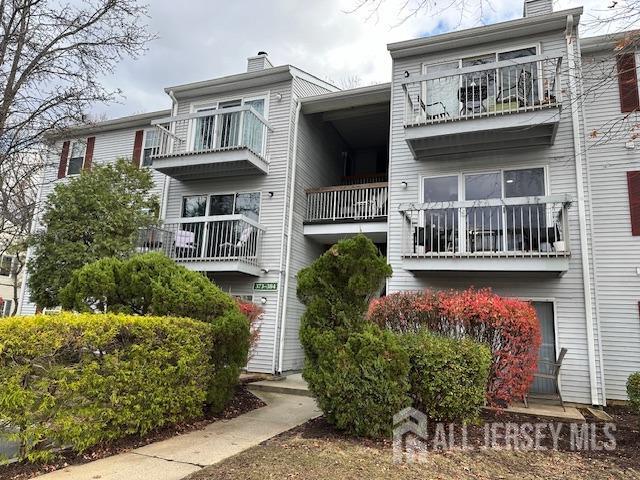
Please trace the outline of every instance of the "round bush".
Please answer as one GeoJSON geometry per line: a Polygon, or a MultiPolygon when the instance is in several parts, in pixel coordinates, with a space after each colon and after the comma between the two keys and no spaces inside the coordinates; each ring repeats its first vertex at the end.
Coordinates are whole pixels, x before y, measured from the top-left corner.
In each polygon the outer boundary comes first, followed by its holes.
{"type": "Polygon", "coordinates": [[[372,302],[367,317],[378,326],[402,333],[423,329],[452,338],[468,337],[488,345],[492,353],[492,361],[487,388],[487,400],[490,405],[505,406],[526,393],[533,379],[541,340],[540,328],[535,310],[529,302],[500,297],[487,289],[479,290],[470,289],[462,291],[396,293],[372,302]]]}
{"type": "Polygon", "coordinates": [[[630,405],[634,411],[638,414],[640,414],[640,372],[637,372],[629,376],[627,383],[627,392],[629,399],[630,405]]]}
{"type": "Polygon", "coordinates": [[[202,416],[212,376],[217,372],[210,360],[213,347],[213,327],[205,323],[184,318],[131,316],[108,314],[100,315],[63,313],[58,315],[43,315],[31,317],[14,317],[0,322],[0,424],[9,430],[3,433],[21,444],[20,458],[31,460],[44,460],[53,458],[55,446],[68,445],[78,453],[98,443],[135,434],[142,435],[157,427],[202,416]]]}
{"type": "Polygon", "coordinates": [[[134,256],[128,259],[105,258],[84,266],[73,273],[72,280],[60,293],[63,308],[86,312],[114,312],[164,316],[187,317],[209,323],[213,328],[211,332],[214,350],[211,356],[214,372],[207,397],[210,408],[214,411],[220,411],[233,394],[233,387],[237,382],[241,369],[246,365],[251,338],[249,317],[242,314],[235,300],[219,288],[202,274],[186,269],[160,253],[148,253],[134,256]]]}
{"type": "Polygon", "coordinates": [[[438,421],[466,421],[476,419],[485,402],[485,393],[491,360],[491,352],[487,346],[467,338],[458,340],[436,336],[428,332],[424,331],[419,333],[408,333],[400,336],[401,342],[409,357],[410,367],[409,378],[413,406],[424,413],[431,419],[438,421]]]}
{"type": "Polygon", "coordinates": [[[334,332],[326,331],[315,334],[312,341],[318,356],[314,362],[306,362],[303,373],[311,391],[315,396],[328,421],[340,429],[354,435],[372,437],[389,436],[392,430],[392,416],[410,404],[408,379],[409,365],[408,356],[392,333],[383,331],[372,325],[351,334],[343,343],[334,332]]]}

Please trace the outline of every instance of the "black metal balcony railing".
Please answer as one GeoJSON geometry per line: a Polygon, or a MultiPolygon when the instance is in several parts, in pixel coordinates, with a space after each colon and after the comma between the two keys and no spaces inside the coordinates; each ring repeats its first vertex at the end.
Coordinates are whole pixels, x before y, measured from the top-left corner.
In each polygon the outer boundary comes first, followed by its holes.
{"type": "Polygon", "coordinates": [[[566,256],[570,255],[567,212],[571,201],[561,196],[549,196],[470,201],[428,203],[402,206],[401,211],[404,217],[402,237],[402,253],[403,257],[426,258],[477,257],[551,257],[566,256]]]}

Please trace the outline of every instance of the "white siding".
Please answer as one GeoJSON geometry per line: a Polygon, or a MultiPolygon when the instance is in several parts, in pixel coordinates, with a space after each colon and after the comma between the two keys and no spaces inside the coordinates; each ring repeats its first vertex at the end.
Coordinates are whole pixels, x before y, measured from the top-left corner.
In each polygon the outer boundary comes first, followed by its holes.
{"type": "MultiPolygon", "coordinates": [[[[640,277],[636,270],[640,265],[640,237],[632,237],[626,171],[640,170],[640,150],[625,148],[625,143],[631,139],[631,128],[640,122],[640,113],[624,114],[620,112],[620,100],[613,51],[603,51],[596,54],[583,54],[584,83],[587,126],[587,154],[589,162],[594,221],[593,226],[597,278],[596,283],[601,327],[606,391],[608,399],[626,399],[626,382],[629,375],[640,370],[640,316],[639,312],[640,290],[640,277]]],[[[640,146],[636,140],[636,148],[640,146]]]]}
{"type": "MultiPolygon", "coordinates": [[[[389,292],[427,288],[438,289],[476,287],[492,287],[496,292],[507,296],[553,300],[556,304],[558,345],[569,349],[562,379],[562,387],[566,400],[584,403],[591,403],[586,331],[584,294],[577,208],[575,202],[569,211],[570,239],[572,254],[569,271],[563,277],[546,277],[529,274],[511,275],[485,274],[476,276],[443,274],[417,276],[403,269],[400,249],[401,235],[401,218],[397,206],[404,202],[420,201],[419,175],[454,173],[462,171],[486,171],[494,168],[547,165],[549,176],[550,194],[567,193],[576,196],[576,185],[572,127],[568,108],[563,112],[555,142],[551,147],[518,151],[509,151],[458,158],[444,158],[429,162],[415,161],[404,139],[403,115],[404,111],[404,98],[401,86],[405,69],[412,75],[420,75],[422,62],[434,63],[454,58],[475,56],[496,49],[537,43],[541,44],[543,54],[551,56],[562,55],[566,67],[566,47],[562,31],[542,37],[512,39],[508,42],[480,46],[459,51],[421,57],[413,57],[396,60],[393,67],[391,151],[389,193],[390,191],[388,257],[395,273],[388,283],[389,292]],[[408,189],[401,188],[401,181],[407,181],[408,189]]],[[[566,86],[566,71],[563,80],[566,86]]]]}
{"type": "Polygon", "coordinates": [[[297,281],[297,273],[312,262],[325,251],[325,246],[305,237],[303,233],[303,223],[306,210],[306,189],[339,184],[342,170],[339,153],[343,150],[343,142],[330,124],[323,122],[320,115],[305,115],[301,113],[298,125],[297,168],[294,202],[293,223],[290,265],[290,279],[283,356],[283,371],[302,369],[304,356],[299,340],[300,318],[306,309],[298,300],[296,295],[297,281]]]}

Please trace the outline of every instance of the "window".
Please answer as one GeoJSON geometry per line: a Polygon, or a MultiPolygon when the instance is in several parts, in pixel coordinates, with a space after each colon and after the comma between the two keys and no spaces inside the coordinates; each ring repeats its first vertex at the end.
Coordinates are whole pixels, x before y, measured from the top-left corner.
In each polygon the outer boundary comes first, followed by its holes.
{"type": "Polygon", "coordinates": [[[6,299],[1,305],[1,315],[2,317],[6,317],[11,316],[12,312],[13,301],[8,299],[6,299]]]}
{"type": "Polygon", "coordinates": [[[545,191],[544,168],[534,168],[530,169],[508,170],[504,171],[504,197],[509,198],[531,196],[541,196],[545,195],[545,191]]]}
{"type": "Polygon", "coordinates": [[[11,272],[12,261],[12,257],[8,256],[5,255],[0,258],[0,275],[5,276],[9,276],[11,272]]]}
{"type": "Polygon", "coordinates": [[[142,166],[152,166],[152,156],[159,154],[160,142],[160,132],[155,127],[154,129],[146,130],[145,134],[143,150],[143,155],[142,166]]]}
{"type": "Polygon", "coordinates": [[[209,215],[223,215],[240,214],[257,221],[259,220],[260,202],[260,192],[252,192],[250,193],[227,194],[219,195],[211,195],[210,200],[209,215]]]}
{"type": "Polygon", "coordinates": [[[219,110],[218,115],[204,116],[197,119],[193,135],[193,149],[197,151],[244,146],[249,148],[258,154],[263,154],[265,145],[265,127],[256,116],[238,111],[225,113],[224,110],[244,105],[251,106],[256,112],[265,115],[266,98],[253,98],[251,99],[235,99],[227,101],[214,103],[210,105],[194,108],[195,112],[215,111],[219,110]]]}
{"type": "Polygon", "coordinates": [[[424,179],[424,202],[435,202],[458,201],[458,176],[451,176],[427,178],[424,179]]]}
{"type": "Polygon", "coordinates": [[[186,196],[183,198],[182,213],[182,217],[188,218],[193,217],[206,216],[206,205],[207,197],[204,195],[196,195],[194,196],[186,196]]]}
{"type": "Polygon", "coordinates": [[[234,213],[234,208],[235,194],[228,194],[226,195],[211,195],[210,202],[209,215],[230,215],[234,213]]]}
{"type": "Polygon", "coordinates": [[[253,193],[244,193],[236,195],[236,200],[234,209],[234,213],[243,215],[256,221],[259,221],[260,201],[260,193],[255,192],[253,193]]]}
{"type": "Polygon", "coordinates": [[[84,162],[86,150],[86,143],[78,141],[75,141],[72,146],[68,165],[67,170],[67,175],[77,175],[81,172],[84,162]]]}

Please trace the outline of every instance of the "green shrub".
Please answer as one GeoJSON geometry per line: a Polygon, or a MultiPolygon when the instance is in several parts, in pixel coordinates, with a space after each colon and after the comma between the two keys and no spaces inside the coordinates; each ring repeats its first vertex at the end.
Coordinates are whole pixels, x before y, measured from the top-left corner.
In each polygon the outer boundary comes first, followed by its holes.
{"type": "Polygon", "coordinates": [[[629,399],[630,404],[632,408],[636,413],[640,414],[640,372],[637,372],[629,376],[627,383],[627,392],[629,399]]]}
{"type": "Polygon", "coordinates": [[[297,296],[307,306],[301,320],[300,338],[305,354],[303,375],[328,420],[338,428],[354,434],[372,437],[390,434],[392,417],[399,410],[409,404],[407,375],[408,360],[395,337],[369,324],[364,317],[369,300],[380,291],[384,281],[391,273],[391,269],[372,242],[362,234],[335,244],[311,265],[298,273],[297,296]]]}
{"type": "Polygon", "coordinates": [[[0,323],[0,423],[13,439],[21,443],[21,459],[44,460],[54,456],[53,447],[65,445],[80,453],[95,444],[133,434],[143,434],[157,427],[201,416],[213,375],[219,366],[212,367],[210,359],[214,338],[212,325],[184,318],[127,316],[110,314],[96,315],[62,313],[58,315],[10,318],[0,323]]]}
{"type": "Polygon", "coordinates": [[[220,411],[233,394],[232,386],[236,384],[241,370],[247,363],[251,335],[248,318],[240,312],[237,302],[203,275],[185,268],[160,253],[148,253],[134,256],[125,260],[106,258],[87,265],[74,272],[71,281],[60,293],[63,308],[86,312],[113,312],[149,315],[187,317],[210,323],[213,327],[212,334],[215,347],[212,357],[214,374],[207,398],[212,411],[220,411]]]}
{"type": "Polygon", "coordinates": [[[409,357],[410,368],[409,379],[413,406],[424,413],[430,418],[437,421],[472,420],[478,416],[485,400],[485,391],[492,358],[490,349],[485,345],[469,339],[459,340],[436,336],[424,331],[419,333],[408,333],[400,336],[401,342],[409,357]]]}
{"type": "Polygon", "coordinates": [[[303,374],[308,383],[328,421],[339,429],[355,435],[372,437],[387,436],[391,433],[393,415],[411,403],[408,394],[409,387],[407,376],[409,369],[408,357],[393,334],[371,325],[363,328],[361,332],[353,333],[343,343],[334,332],[326,330],[313,336],[314,349],[319,353],[316,361],[305,363],[303,374]]]}

